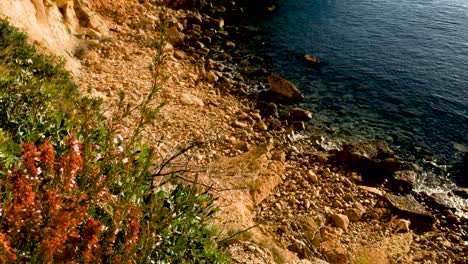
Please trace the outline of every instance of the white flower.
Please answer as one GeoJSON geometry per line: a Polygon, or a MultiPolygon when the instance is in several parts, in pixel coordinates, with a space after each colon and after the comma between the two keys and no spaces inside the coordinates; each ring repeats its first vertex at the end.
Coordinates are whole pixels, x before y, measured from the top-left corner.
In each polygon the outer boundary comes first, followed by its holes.
{"type": "Polygon", "coordinates": [[[128,158],[124,158],[123,160],[122,158],[122,163],[124,164],[128,163],[128,158]]]}
{"type": "Polygon", "coordinates": [[[102,155],[99,153],[98,152],[95,156],[97,160],[101,160],[102,159],[102,155]]]}
{"type": "Polygon", "coordinates": [[[118,146],[117,149],[117,154],[119,154],[123,153],[124,149],[122,146],[118,146]]]}
{"type": "Polygon", "coordinates": [[[73,144],[72,147],[73,151],[77,154],[81,154],[80,153],[79,150],[80,152],[79,145],[77,144],[73,144]]]}
{"type": "Polygon", "coordinates": [[[39,166],[37,169],[37,175],[40,175],[42,172],[42,170],[39,166]]]}

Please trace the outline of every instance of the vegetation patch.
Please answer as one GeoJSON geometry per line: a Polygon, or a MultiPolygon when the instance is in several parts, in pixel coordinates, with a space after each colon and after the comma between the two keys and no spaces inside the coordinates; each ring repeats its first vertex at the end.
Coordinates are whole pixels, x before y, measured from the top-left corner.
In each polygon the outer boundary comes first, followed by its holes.
{"type": "MultiPolygon", "coordinates": [[[[99,263],[222,263],[227,261],[226,256],[219,251],[207,222],[217,209],[213,205],[213,198],[206,192],[198,190],[192,186],[180,185],[169,191],[163,191],[154,184],[154,179],[159,176],[154,168],[160,168],[168,164],[154,164],[153,149],[139,141],[139,136],[145,125],[153,121],[158,107],[150,107],[160,85],[165,56],[163,49],[159,47],[150,69],[154,79],[152,90],[138,107],[130,108],[125,102],[125,95],[121,96],[120,108],[112,122],[107,122],[100,111],[101,101],[81,96],[69,75],[57,59],[39,55],[33,47],[27,44],[27,37],[11,27],[6,21],[0,20],[0,187],[1,191],[0,210],[0,263],[31,263],[54,262],[99,263]],[[140,117],[133,131],[121,125],[119,121],[137,112],[140,117]]],[[[164,47],[164,25],[159,43],[164,47]]]]}

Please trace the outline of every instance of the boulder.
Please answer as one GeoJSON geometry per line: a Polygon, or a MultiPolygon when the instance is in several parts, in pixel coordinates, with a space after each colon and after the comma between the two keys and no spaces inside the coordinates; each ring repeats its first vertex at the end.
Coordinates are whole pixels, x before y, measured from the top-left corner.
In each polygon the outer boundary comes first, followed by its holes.
{"type": "Polygon", "coordinates": [[[290,120],[297,121],[309,121],[312,117],[312,113],[309,111],[303,109],[301,108],[295,107],[293,108],[292,108],[288,111],[287,116],[288,116],[290,120]]]}
{"type": "Polygon", "coordinates": [[[347,216],[346,215],[338,214],[334,214],[330,216],[336,226],[344,230],[346,230],[347,229],[350,222],[347,216]]]}
{"type": "Polygon", "coordinates": [[[298,90],[294,84],[282,77],[277,73],[273,73],[268,77],[268,81],[270,88],[271,93],[275,96],[274,100],[275,99],[286,102],[290,102],[299,101],[303,100],[304,98],[303,94],[298,90]]]}
{"type": "Polygon", "coordinates": [[[341,245],[339,241],[337,241],[330,240],[322,243],[321,246],[322,252],[328,262],[332,264],[336,263],[337,264],[348,263],[349,257],[347,253],[345,248],[341,245]]]}
{"type": "Polygon", "coordinates": [[[356,208],[348,208],[350,209],[346,209],[345,214],[347,216],[350,221],[355,222],[359,221],[362,217],[364,213],[364,210],[356,208]]]}
{"type": "Polygon", "coordinates": [[[381,183],[399,169],[400,163],[396,158],[393,152],[387,143],[383,141],[375,140],[375,141],[352,143],[343,145],[343,149],[337,153],[337,159],[351,170],[362,173],[363,180],[372,183],[377,184],[381,183]]]}
{"type": "Polygon", "coordinates": [[[390,182],[390,188],[398,192],[407,193],[411,192],[415,185],[417,176],[417,173],[413,171],[409,170],[403,170],[401,171],[396,171],[393,175],[390,182]]]}
{"type": "Polygon", "coordinates": [[[449,203],[448,201],[448,197],[446,193],[435,193],[429,194],[425,192],[423,192],[419,194],[422,199],[424,200],[425,204],[431,208],[432,208],[436,209],[440,211],[445,211],[447,210],[455,213],[456,209],[454,205],[449,203]]]}
{"type": "Polygon", "coordinates": [[[180,100],[182,104],[187,105],[191,105],[204,106],[204,104],[202,100],[194,95],[186,93],[184,93],[180,95],[180,100]]]}
{"type": "Polygon", "coordinates": [[[435,221],[435,217],[422,205],[411,195],[402,196],[398,196],[390,194],[384,194],[384,200],[391,206],[392,210],[397,211],[395,213],[411,220],[411,222],[420,224],[425,225],[432,225],[435,221]]]}

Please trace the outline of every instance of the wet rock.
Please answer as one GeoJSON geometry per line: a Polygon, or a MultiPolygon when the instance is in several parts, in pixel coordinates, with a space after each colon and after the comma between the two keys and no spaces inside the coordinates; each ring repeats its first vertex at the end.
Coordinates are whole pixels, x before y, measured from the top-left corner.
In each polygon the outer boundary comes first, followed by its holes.
{"type": "Polygon", "coordinates": [[[412,222],[421,224],[426,225],[435,223],[435,218],[430,212],[426,210],[424,206],[419,203],[414,197],[410,195],[402,196],[398,196],[390,194],[385,194],[384,198],[396,213],[412,220],[412,222]]]}
{"type": "Polygon", "coordinates": [[[296,86],[276,73],[272,73],[268,78],[268,81],[270,88],[271,93],[276,97],[276,99],[283,101],[299,101],[304,99],[304,97],[300,91],[296,88],[296,86]]]}
{"type": "Polygon", "coordinates": [[[289,110],[287,115],[288,115],[290,120],[299,121],[309,121],[312,117],[312,113],[309,111],[305,110],[301,108],[296,107],[289,110]]]}
{"type": "Polygon", "coordinates": [[[392,174],[399,169],[400,162],[395,157],[390,147],[383,141],[371,141],[369,142],[362,142],[344,145],[342,150],[337,153],[337,159],[345,164],[350,169],[361,173],[363,177],[363,180],[374,184],[381,183],[392,174]]]}
{"type": "Polygon", "coordinates": [[[321,61],[314,56],[309,54],[305,54],[307,55],[304,55],[304,59],[307,61],[317,64],[321,63],[319,62],[321,61]]]}
{"type": "Polygon", "coordinates": [[[452,190],[452,192],[453,194],[458,196],[462,198],[468,199],[468,188],[459,188],[452,190]]]}
{"type": "Polygon", "coordinates": [[[405,170],[401,171],[397,171],[394,173],[390,182],[390,188],[391,188],[396,191],[404,193],[409,193],[414,188],[416,181],[417,173],[413,171],[409,170],[405,170]]]}
{"type": "Polygon", "coordinates": [[[184,93],[180,95],[180,99],[181,103],[187,105],[191,105],[204,106],[204,104],[202,100],[194,95],[186,93],[184,93]]]}
{"type": "Polygon", "coordinates": [[[334,214],[330,216],[336,226],[344,230],[346,230],[347,229],[350,222],[347,216],[342,214],[334,214]]]}
{"type": "Polygon", "coordinates": [[[302,121],[293,121],[291,124],[295,131],[304,131],[306,128],[306,126],[304,122],[302,121]]]}
{"type": "Polygon", "coordinates": [[[269,102],[264,102],[260,101],[259,103],[258,101],[257,107],[260,111],[261,116],[268,117],[272,116],[274,117],[278,117],[278,107],[275,103],[269,102]]]}
{"type": "Polygon", "coordinates": [[[431,208],[432,208],[436,209],[440,211],[449,210],[455,213],[456,209],[453,205],[452,205],[447,202],[448,198],[446,193],[436,193],[430,194],[430,195],[424,192],[423,192],[419,194],[424,200],[425,203],[431,208]]]}
{"type": "Polygon", "coordinates": [[[228,41],[225,43],[226,47],[231,48],[235,48],[236,46],[236,44],[235,43],[231,41],[228,41]]]}
{"type": "Polygon", "coordinates": [[[218,19],[211,18],[213,19],[210,19],[209,23],[213,28],[218,29],[222,29],[224,26],[224,20],[222,18],[218,19]]]}

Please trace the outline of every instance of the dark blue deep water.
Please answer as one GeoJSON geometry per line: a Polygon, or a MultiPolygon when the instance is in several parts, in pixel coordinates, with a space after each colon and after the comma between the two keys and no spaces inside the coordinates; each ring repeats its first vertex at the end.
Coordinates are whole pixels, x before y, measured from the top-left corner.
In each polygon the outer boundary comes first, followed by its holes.
{"type": "Polygon", "coordinates": [[[260,56],[265,58],[271,71],[276,71],[296,84],[306,95],[306,100],[301,106],[314,112],[314,118],[309,129],[315,133],[321,133],[335,140],[385,139],[407,159],[418,161],[424,160],[448,168],[445,174],[457,174],[456,169],[462,162],[460,149],[468,144],[468,0],[293,0],[279,2],[276,12],[259,14],[246,28],[250,32],[251,46],[260,56]],[[303,54],[313,54],[322,61],[318,67],[302,60],[303,54]]]}

